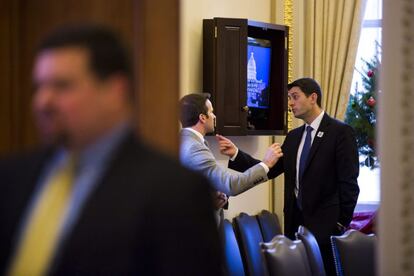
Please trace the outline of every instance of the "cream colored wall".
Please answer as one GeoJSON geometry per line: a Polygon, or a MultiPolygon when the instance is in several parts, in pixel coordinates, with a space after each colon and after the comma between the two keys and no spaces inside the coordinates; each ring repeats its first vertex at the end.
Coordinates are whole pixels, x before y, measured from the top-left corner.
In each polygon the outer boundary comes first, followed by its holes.
{"type": "MultiPolygon", "coordinates": [[[[181,0],[181,18],[180,75],[180,92],[182,96],[188,93],[202,91],[202,19],[209,19],[217,17],[247,18],[252,20],[283,24],[283,0],[181,0]]],[[[241,212],[245,212],[249,214],[254,214],[263,209],[271,209],[272,203],[270,200],[270,181],[254,188],[236,197],[230,199],[229,209],[226,213],[226,217],[231,218],[241,212]]],[[[268,136],[250,136],[246,137],[230,137],[240,148],[258,158],[261,159],[270,143],[272,138],[268,136]]],[[[276,196],[274,205],[277,207],[276,211],[281,217],[283,202],[283,177],[279,177],[276,181],[276,196]]],[[[213,137],[207,138],[215,156],[223,166],[227,166],[227,159],[219,154],[217,148],[217,144],[213,137]]],[[[276,139],[281,142],[284,137],[277,137],[276,139]]]]}
{"type": "MultiPolygon", "coordinates": [[[[264,209],[270,210],[270,191],[269,182],[259,185],[235,197],[231,197],[229,201],[229,209],[225,211],[225,215],[227,218],[231,218],[237,215],[241,212],[245,212],[249,214],[255,214],[264,209]]],[[[260,160],[263,156],[270,142],[269,137],[259,137],[250,136],[246,137],[230,137],[239,148],[251,154],[260,160]]],[[[221,156],[217,149],[217,144],[214,137],[208,137],[209,144],[212,149],[214,154],[222,166],[227,166],[228,158],[221,156]]]]}
{"type": "MultiPolygon", "coordinates": [[[[292,0],[293,6],[293,25],[290,31],[293,33],[292,42],[293,46],[292,51],[292,80],[308,76],[304,76],[304,54],[305,50],[304,27],[304,0],[292,0]]],[[[292,128],[298,127],[302,125],[303,121],[299,119],[293,117],[292,124],[292,128]]]]}
{"type": "Polygon", "coordinates": [[[202,90],[202,19],[211,19],[214,17],[223,17],[246,18],[259,21],[270,22],[271,18],[271,0],[181,0],[181,38],[180,55],[181,59],[180,86],[181,96],[194,91],[198,92],[202,90]]]}

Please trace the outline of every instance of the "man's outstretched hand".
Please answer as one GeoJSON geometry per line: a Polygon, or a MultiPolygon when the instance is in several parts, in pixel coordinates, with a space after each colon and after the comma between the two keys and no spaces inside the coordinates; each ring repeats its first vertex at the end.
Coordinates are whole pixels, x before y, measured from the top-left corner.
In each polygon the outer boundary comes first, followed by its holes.
{"type": "Polygon", "coordinates": [[[264,158],[262,162],[266,164],[269,168],[271,168],[276,164],[279,159],[279,158],[283,156],[283,151],[282,153],[281,145],[278,143],[274,143],[268,148],[265,154],[264,158]]]}
{"type": "Polygon", "coordinates": [[[231,140],[221,135],[217,134],[216,136],[217,142],[218,140],[219,147],[221,154],[228,156],[230,158],[231,158],[235,155],[237,151],[237,147],[235,146],[231,140]]]}

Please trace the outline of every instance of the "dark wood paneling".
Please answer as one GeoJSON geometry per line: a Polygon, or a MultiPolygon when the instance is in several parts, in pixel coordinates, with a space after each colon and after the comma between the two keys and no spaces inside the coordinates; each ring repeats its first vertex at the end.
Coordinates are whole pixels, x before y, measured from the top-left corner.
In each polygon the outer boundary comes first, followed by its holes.
{"type": "Polygon", "coordinates": [[[139,121],[139,129],[142,136],[149,142],[174,155],[178,155],[178,147],[179,143],[178,132],[179,120],[178,115],[179,83],[179,0],[155,1],[147,0],[135,2],[135,18],[140,18],[136,22],[136,34],[134,42],[137,56],[135,63],[137,70],[137,80],[139,93],[137,98],[138,104],[137,117],[139,121]]]}
{"type": "Polygon", "coordinates": [[[4,38],[0,40],[0,84],[2,88],[2,92],[0,94],[0,125],[1,129],[0,142],[0,152],[5,152],[11,147],[12,143],[12,119],[11,121],[12,113],[12,104],[11,100],[12,88],[11,60],[12,50],[11,39],[13,14],[12,13],[12,2],[4,1],[0,1],[0,34],[4,38]]]}
{"type": "Polygon", "coordinates": [[[130,47],[136,65],[140,65],[136,79],[140,81],[137,86],[138,110],[137,123],[141,132],[145,138],[151,138],[151,143],[155,144],[168,152],[177,153],[178,149],[178,139],[177,135],[178,125],[177,115],[178,83],[178,0],[171,1],[131,0],[86,0],[82,1],[74,0],[2,0],[0,6],[1,10],[0,29],[3,37],[0,43],[0,67],[1,79],[0,88],[6,93],[1,93],[0,100],[1,113],[0,122],[2,127],[0,131],[0,154],[9,153],[15,150],[21,150],[38,142],[31,111],[31,74],[35,47],[41,38],[51,30],[63,24],[83,22],[93,22],[105,24],[118,31],[130,47]]]}

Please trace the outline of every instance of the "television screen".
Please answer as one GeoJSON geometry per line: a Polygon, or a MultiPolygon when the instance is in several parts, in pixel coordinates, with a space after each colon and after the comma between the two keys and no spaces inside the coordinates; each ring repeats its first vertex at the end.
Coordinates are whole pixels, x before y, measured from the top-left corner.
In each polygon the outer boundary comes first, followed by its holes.
{"type": "Polygon", "coordinates": [[[265,109],[269,108],[269,86],[271,66],[270,68],[271,60],[271,42],[268,40],[248,37],[247,54],[247,58],[248,62],[247,67],[247,107],[265,109]]]}

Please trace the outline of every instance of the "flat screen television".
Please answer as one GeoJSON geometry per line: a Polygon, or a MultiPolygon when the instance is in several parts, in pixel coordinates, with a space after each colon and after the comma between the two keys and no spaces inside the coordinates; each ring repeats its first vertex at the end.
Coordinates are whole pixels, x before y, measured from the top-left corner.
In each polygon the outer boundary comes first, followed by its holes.
{"type": "Polygon", "coordinates": [[[272,52],[270,40],[248,37],[247,50],[247,106],[250,108],[265,109],[269,109],[269,89],[271,69],[271,56],[272,52]]]}

